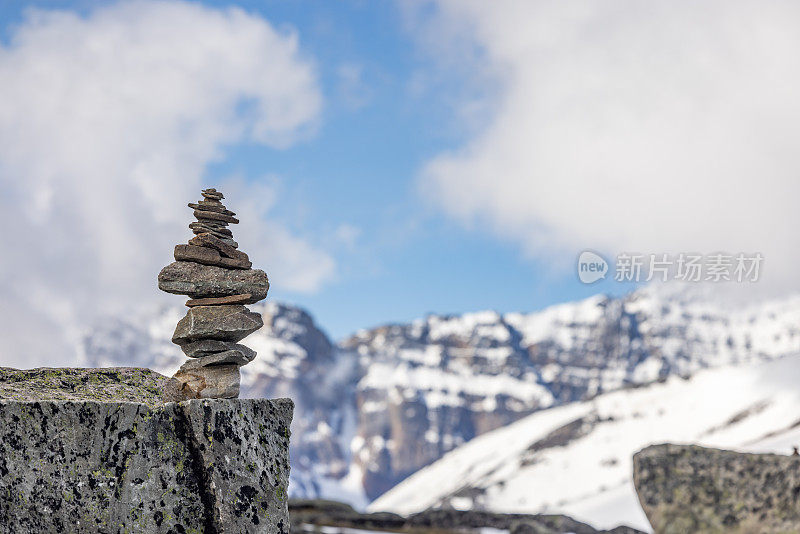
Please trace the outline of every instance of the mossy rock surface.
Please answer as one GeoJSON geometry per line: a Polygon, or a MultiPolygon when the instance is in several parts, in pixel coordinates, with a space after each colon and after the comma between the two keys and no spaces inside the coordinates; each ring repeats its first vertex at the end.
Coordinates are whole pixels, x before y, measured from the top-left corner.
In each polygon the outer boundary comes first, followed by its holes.
{"type": "Polygon", "coordinates": [[[0,367],[0,399],[23,401],[61,400],[119,402],[137,402],[150,405],[161,404],[160,397],[164,386],[168,378],[150,369],[126,367],[92,368],[39,368],[22,370],[0,367]]]}

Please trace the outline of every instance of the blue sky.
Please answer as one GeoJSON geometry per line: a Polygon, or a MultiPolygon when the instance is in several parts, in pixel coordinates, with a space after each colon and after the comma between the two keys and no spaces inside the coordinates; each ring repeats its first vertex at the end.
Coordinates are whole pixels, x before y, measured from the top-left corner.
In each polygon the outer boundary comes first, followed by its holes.
{"type": "MultiPolygon", "coordinates": [[[[330,334],[339,338],[359,328],[385,323],[407,321],[428,313],[458,313],[477,310],[527,311],[605,291],[622,291],[613,284],[584,286],[578,282],[572,269],[556,273],[544,262],[525,257],[517,245],[480,228],[465,228],[428,204],[416,185],[421,165],[441,151],[457,147],[466,140],[452,103],[452,89],[471,82],[445,72],[432,88],[416,95],[410,86],[415,73],[436,67],[415,42],[397,6],[389,2],[325,2],[254,1],[250,2],[209,2],[214,6],[238,5],[265,18],[275,26],[297,31],[302,51],[316,64],[324,96],[324,109],[319,130],[312,138],[281,151],[246,142],[225,148],[225,159],[208,167],[203,181],[208,185],[217,184],[217,177],[235,174],[249,181],[278,180],[279,196],[274,214],[294,231],[313,241],[327,237],[343,223],[357,230],[353,245],[336,251],[336,274],[315,292],[285,291],[274,278],[271,297],[307,307],[330,334]],[[361,72],[357,88],[343,88],[339,70],[349,65],[361,72]]],[[[95,2],[28,2],[28,6],[90,11],[95,2]]],[[[23,4],[3,3],[1,14],[7,39],[9,24],[20,20],[23,4]]]]}
{"type": "MultiPolygon", "coordinates": [[[[217,186],[234,176],[249,184],[266,184],[275,195],[268,220],[334,262],[330,273],[304,289],[286,281],[276,267],[283,250],[270,250],[264,269],[272,275],[271,297],[305,306],[328,332],[338,339],[360,328],[413,319],[429,313],[460,313],[477,310],[530,311],[603,292],[619,295],[632,288],[609,280],[585,286],[576,279],[574,260],[582,249],[596,249],[610,257],[624,249],[647,253],[728,250],[784,250],[792,235],[773,231],[791,210],[783,204],[793,180],[793,155],[777,155],[767,134],[762,147],[730,132],[786,129],[796,109],[788,91],[771,99],[780,113],[748,108],[767,91],[755,86],[722,107],[704,104],[709,94],[727,98],[726,88],[758,73],[761,57],[775,57],[771,42],[731,42],[752,52],[752,65],[717,57],[723,77],[698,81],[691,49],[684,58],[671,36],[687,31],[698,51],[707,48],[714,66],[717,40],[736,36],[702,36],[703,19],[630,10],[604,32],[593,29],[609,15],[599,6],[588,7],[582,20],[538,13],[548,2],[510,3],[493,11],[480,4],[441,1],[410,10],[403,3],[359,1],[253,1],[192,3],[215,12],[235,5],[276,28],[283,37],[295,32],[301,52],[292,61],[311,65],[323,107],[313,114],[313,133],[281,149],[242,135],[215,147],[215,155],[198,159],[202,184],[217,186]],[[767,162],[772,166],[773,196],[756,199],[755,224],[740,228],[742,209],[755,201],[745,193],[755,169],[767,162]],[[720,128],[705,138],[693,138],[700,123],[720,128]],[[754,155],[746,163],[729,156],[745,150],[754,155]],[[676,32],[646,32],[663,22],[676,32]],[[740,121],[731,109],[749,110],[740,121]],[[641,55],[627,63],[630,49],[641,55]],[[776,125],[763,123],[784,113],[776,125]]],[[[68,10],[90,18],[104,2],[82,1],[7,2],[0,5],[0,39],[10,51],[21,54],[10,43],[28,8],[68,10]]],[[[735,15],[750,21],[748,8],[738,6],[735,15]]],[[[261,244],[240,241],[245,252],[261,244]]],[[[248,114],[247,102],[240,104],[239,114],[248,114]]],[[[39,49],[31,44],[24,53],[36,54],[39,49]]],[[[780,80],[790,89],[798,80],[780,80]]]]}

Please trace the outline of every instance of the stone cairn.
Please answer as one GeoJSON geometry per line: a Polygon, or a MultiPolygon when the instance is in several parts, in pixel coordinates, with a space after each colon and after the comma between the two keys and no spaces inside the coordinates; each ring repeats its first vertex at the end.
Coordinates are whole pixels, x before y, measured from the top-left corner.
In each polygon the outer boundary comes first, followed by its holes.
{"type": "Polygon", "coordinates": [[[202,191],[203,200],[187,205],[193,209],[196,221],[188,225],[195,235],[187,244],[176,245],[174,252],[175,261],[161,270],[158,276],[159,289],[169,293],[186,295],[191,298],[185,303],[189,309],[185,317],[179,321],[171,340],[191,359],[183,365],[166,385],[163,399],[169,401],[178,401],[197,398],[238,398],[240,386],[240,367],[255,359],[256,352],[238,342],[264,325],[261,315],[249,310],[244,306],[265,299],[270,285],[266,273],[252,268],[247,254],[239,250],[228,224],[238,224],[234,214],[222,204],[223,194],[212,188],[202,191]]]}

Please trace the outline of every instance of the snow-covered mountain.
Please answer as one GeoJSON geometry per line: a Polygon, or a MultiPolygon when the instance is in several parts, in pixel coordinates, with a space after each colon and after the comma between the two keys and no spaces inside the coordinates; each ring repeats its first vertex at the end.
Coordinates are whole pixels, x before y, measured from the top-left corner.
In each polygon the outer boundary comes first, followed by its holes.
{"type": "Polygon", "coordinates": [[[612,528],[621,523],[649,531],[649,525],[639,505],[632,481],[632,454],[648,445],[665,442],[692,443],[742,451],[790,454],[800,439],[800,354],[773,361],[701,371],[687,380],[674,376],[662,382],[600,395],[593,399],[541,411],[505,427],[483,435],[449,453],[435,463],[419,471],[369,505],[371,509],[406,514],[441,505],[461,509],[486,509],[499,512],[564,513],[600,528],[612,528]]]}
{"type": "Polygon", "coordinates": [[[664,287],[648,287],[621,299],[598,296],[529,314],[484,312],[453,316],[432,316],[403,325],[394,325],[363,331],[341,343],[341,348],[358,354],[364,374],[356,389],[359,419],[358,435],[352,445],[367,495],[373,499],[410,474],[473,437],[505,425],[538,410],[578,400],[634,384],[645,384],[670,375],[686,376],[704,367],[771,358],[800,351],[800,297],[762,304],[749,309],[734,309],[700,296],[664,287]]]}
{"type": "MultiPolygon", "coordinates": [[[[673,375],[686,376],[707,367],[772,359],[800,352],[800,295],[740,309],[687,293],[649,286],[620,299],[600,296],[527,314],[483,312],[452,316],[433,315],[408,323],[363,330],[334,345],[304,310],[273,302],[252,307],[264,315],[265,327],[244,340],[260,354],[254,362],[243,368],[243,396],[291,396],[298,405],[293,426],[291,491],[298,496],[328,496],[362,505],[384,493],[403,479],[475,437],[507,425],[540,410],[590,398],[601,393],[652,382],[673,375]]],[[[168,341],[183,311],[176,306],[147,316],[108,319],[86,334],[81,349],[85,365],[143,365],[171,374],[184,360],[178,348],[168,341]]]]}

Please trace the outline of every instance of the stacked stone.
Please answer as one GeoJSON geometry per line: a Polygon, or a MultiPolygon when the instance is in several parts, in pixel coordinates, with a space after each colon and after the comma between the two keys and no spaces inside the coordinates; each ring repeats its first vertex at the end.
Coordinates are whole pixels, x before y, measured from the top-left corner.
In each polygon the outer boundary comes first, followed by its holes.
{"type": "Polygon", "coordinates": [[[175,262],[162,269],[158,277],[159,289],[170,293],[190,296],[186,304],[189,309],[187,314],[178,324],[171,340],[191,359],[183,365],[165,387],[165,400],[176,401],[197,398],[237,398],[239,393],[240,379],[239,368],[253,360],[257,354],[251,349],[237,342],[263,326],[261,315],[249,310],[244,306],[266,298],[269,287],[267,275],[261,270],[252,269],[248,255],[239,250],[228,225],[238,223],[234,213],[226,209],[222,202],[224,195],[213,188],[202,190],[203,200],[187,205],[194,210],[196,221],[188,225],[195,235],[187,244],[176,245],[174,252],[175,262]]]}

